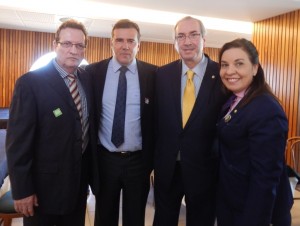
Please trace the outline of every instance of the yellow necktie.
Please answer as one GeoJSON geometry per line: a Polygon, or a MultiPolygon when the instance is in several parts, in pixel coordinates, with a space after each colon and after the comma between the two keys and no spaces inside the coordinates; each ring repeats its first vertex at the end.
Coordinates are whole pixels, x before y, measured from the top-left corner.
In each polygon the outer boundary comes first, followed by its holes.
{"type": "Polygon", "coordinates": [[[195,96],[195,87],[193,81],[194,72],[192,70],[188,70],[187,72],[187,76],[186,85],[184,90],[182,108],[182,113],[183,129],[190,115],[194,105],[196,97],[195,96]]]}

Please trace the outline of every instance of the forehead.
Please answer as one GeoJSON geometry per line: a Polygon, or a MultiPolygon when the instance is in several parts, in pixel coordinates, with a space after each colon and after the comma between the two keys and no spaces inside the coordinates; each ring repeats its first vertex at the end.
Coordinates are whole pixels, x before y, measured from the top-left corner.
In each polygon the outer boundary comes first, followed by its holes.
{"type": "Polygon", "coordinates": [[[199,21],[197,21],[193,19],[186,19],[188,20],[184,20],[179,23],[178,24],[175,31],[176,31],[177,35],[179,33],[188,33],[196,31],[200,32],[200,26],[198,22],[199,21]]]}
{"type": "Polygon", "coordinates": [[[137,39],[137,37],[138,33],[136,29],[132,28],[118,28],[113,31],[113,38],[128,39],[137,39]]]}
{"type": "Polygon", "coordinates": [[[65,28],[60,31],[59,37],[61,41],[66,41],[79,42],[83,42],[85,41],[85,37],[84,33],[80,29],[70,28],[65,28]]]}
{"type": "Polygon", "coordinates": [[[249,60],[249,56],[248,55],[245,51],[244,49],[240,48],[231,48],[224,51],[224,52],[222,56],[222,60],[226,60],[227,61],[231,60],[234,61],[240,59],[249,60]]]}

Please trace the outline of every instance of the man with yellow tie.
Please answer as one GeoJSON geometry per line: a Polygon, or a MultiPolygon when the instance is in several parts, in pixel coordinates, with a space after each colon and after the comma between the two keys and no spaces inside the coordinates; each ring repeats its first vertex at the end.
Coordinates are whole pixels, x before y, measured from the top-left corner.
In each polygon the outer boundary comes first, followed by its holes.
{"type": "Polygon", "coordinates": [[[206,31],[204,26],[200,20],[188,16],[178,21],[174,28],[175,36],[175,47],[182,59],[170,63],[159,68],[156,81],[157,109],[156,124],[155,176],[155,208],[154,226],[177,226],[182,199],[184,196],[186,205],[186,226],[192,226],[196,225],[213,226],[215,219],[215,193],[217,180],[218,152],[213,147],[216,130],[216,123],[222,106],[227,97],[222,93],[218,64],[210,59],[203,51],[206,31]]]}

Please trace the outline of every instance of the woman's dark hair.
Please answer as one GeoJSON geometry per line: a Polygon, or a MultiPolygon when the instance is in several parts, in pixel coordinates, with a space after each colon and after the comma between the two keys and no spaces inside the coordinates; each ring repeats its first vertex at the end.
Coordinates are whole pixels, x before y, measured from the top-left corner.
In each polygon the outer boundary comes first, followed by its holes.
{"type": "Polygon", "coordinates": [[[241,106],[245,105],[251,101],[251,100],[260,95],[264,94],[268,94],[272,96],[278,101],[278,98],[275,96],[270,87],[265,80],[264,72],[259,62],[259,56],[258,52],[256,48],[252,42],[248,40],[243,38],[240,38],[224,44],[219,53],[219,62],[221,65],[221,60],[223,53],[227,50],[234,48],[239,48],[245,51],[248,56],[250,61],[253,65],[257,64],[258,66],[257,74],[254,76],[252,82],[248,88],[244,98],[242,99],[241,106]]]}

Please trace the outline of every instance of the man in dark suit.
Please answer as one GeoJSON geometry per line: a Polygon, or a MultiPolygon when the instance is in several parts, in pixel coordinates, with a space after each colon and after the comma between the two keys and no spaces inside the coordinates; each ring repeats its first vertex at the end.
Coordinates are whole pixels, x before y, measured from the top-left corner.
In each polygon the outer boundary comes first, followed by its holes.
{"type": "Polygon", "coordinates": [[[70,20],[63,23],[57,30],[53,44],[57,57],[44,67],[27,73],[17,80],[10,109],[10,114],[7,131],[6,147],[9,173],[12,189],[13,198],[16,211],[24,214],[24,225],[32,226],[39,225],[48,226],[59,225],[63,226],[70,225],[83,226],[85,221],[85,215],[88,179],[88,157],[90,153],[90,140],[87,133],[89,126],[90,93],[88,89],[90,85],[87,73],[78,67],[83,58],[87,40],[87,33],[85,27],[80,23],[74,20],[70,20]]]}
{"type": "Polygon", "coordinates": [[[99,175],[100,188],[96,193],[95,225],[118,226],[119,214],[120,192],[122,191],[123,226],[144,226],[145,210],[149,188],[149,179],[153,163],[154,142],[153,141],[153,124],[154,76],[158,67],[153,65],[140,61],[135,58],[140,46],[140,31],[138,25],[130,20],[125,19],[117,22],[112,29],[111,48],[113,53],[113,57],[87,66],[86,69],[91,75],[93,79],[96,114],[95,124],[99,126],[97,129],[99,143],[98,147],[99,175]],[[123,91],[122,95],[118,94],[123,91]]]}
{"type": "Polygon", "coordinates": [[[155,198],[155,211],[154,226],[177,226],[180,208],[183,196],[185,197],[186,209],[186,226],[200,225],[207,226],[214,225],[215,213],[215,197],[218,161],[217,152],[213,147],[218,115],[225,98],[221,91],[218,63],[212,61],[203,52],[206,31],[201,21],[191,17],[186,17],[178,21],[175,27],[175,47],[182,58],[159,68],[156,81],[157,109],[157,116],[156,120],[157,132],[154,164],[155,182],[154,190],[155,198]]]}

